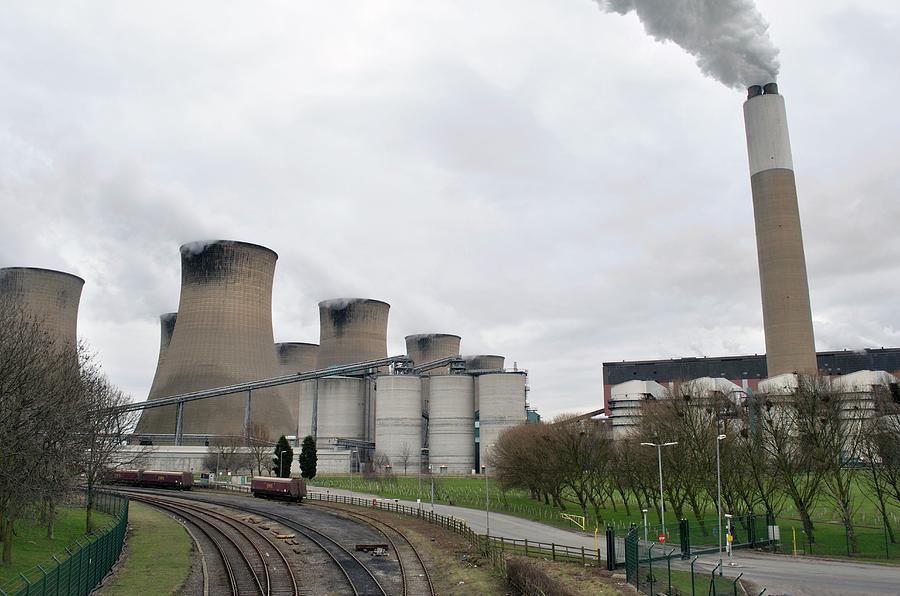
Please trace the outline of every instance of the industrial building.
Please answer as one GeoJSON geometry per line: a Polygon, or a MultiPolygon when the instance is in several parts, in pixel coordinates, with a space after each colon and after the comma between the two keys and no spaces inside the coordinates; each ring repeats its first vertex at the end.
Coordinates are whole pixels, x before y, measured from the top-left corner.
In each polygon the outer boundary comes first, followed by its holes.
{"type": "Polygon", "coordinates": [[[208,445],[222,437],[242,435],[251,424],[262,427],[271,439],[284,434],[298,443],[308,434],[316,437],[320,473],[380,468],[395,473],[415,473],[429,469],[438,474],[471,474],[504,429],[540,416],[526,411],[527,374],[522,370],[504,370],[505,357],[495,355],[459,356],[461,336],[447,333],[408,334],[406,364],[386,365],[389,303],[368,298],[337,298],[319,302],[320,342],[273,342],[271,293],[277,255],[262,245],[220,240],[182,245],[182,284],[178,312],[162,314],[159,357],[148,402],[250,383],[262,382],[265,386],[193,401],[181,401],[144,409],[133,442],[156,447],[153,462],[179,462],[199,469],[208,445]],[[476,423],[480,416],[479,443],[476,437],[476,423]]]}
{"type": "MultiPolygon", "coordinates": [[[[653,381],[668,388],[675,382],[706,377],[717,377],[726,379],[745,390],[756,391],[761,382],[768,378],[778,376],[769,374],[765,355],[751,355],[712,357],[695,357],[637,361],[603,362],[602,367],[605,413],[610,414],[609,406],[614,386],[630,381],[653,381]]],[[[875,370],[886,371],[896,375],[900,374],[900,348],[870,348],[862,350],[823,351],[816,354],[817,370],[821,375],[838,376],[865,370],[875,370]]]]}

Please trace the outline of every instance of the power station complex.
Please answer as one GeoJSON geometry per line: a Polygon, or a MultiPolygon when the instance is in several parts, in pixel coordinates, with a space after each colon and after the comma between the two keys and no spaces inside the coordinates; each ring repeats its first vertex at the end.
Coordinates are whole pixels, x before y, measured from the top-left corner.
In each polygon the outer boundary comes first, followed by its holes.
{"type": "MultiPolygon", "coordinates": [[[[406,336],[406,357],[387,356],[388,303],[355,297],[320,301],[320,342],[275,343],[272,322],[272,290],[277,254],[268,248],[244,242],[218,240],[181,246],[182,282],[178,311],[161,315],[161,338],[157,368],[146,403],[134,435],[136,443],[156,445],[183,459],[160,466],[197,468],[211,441],[224,437],[239,437],[257,427],[271,437],[316,437],[321,471],[344,471],[374,466],[416,472],[425,461],[434,472],[461,474],[476,470],[504,429],[526,422],[527,375],[523,370],[505,368],[502,355],[460,356],[460,336],[433,332],[406,336]]],[[[744,113],[757,244],[766,355],[761,356],[612,363],[604,364],[604,392],[607,411],[623,432],[633,424],[642,400],[659,398],[676,381],[699,380],[712,391],[747,394],[796,387],[798,375],[853,373],[855,387],[897,383],[887,371],[899,370],[898,350],[870,350],[864,354],[828,352],[816,354],[798,203],[784,100],[775,83],[749,87],[744,113]]],[[[70,274],[33,268],[0,269],[0,298],[11,299],[42,320],[62,342],[75,343],[78,302],[84,281],[70,274]]]]}
{"type": "Polygon", "coordinates": [[[159,359],[148,401],[246,382],[320,371],[316,378],[252,390],[252,399],[243,391],[184,404],[182,413],[176,405],[145,408],[134,434],[137,442],[154,445],[205,446],[220,437],[241,437],[248,428],[262,429],[269,438],[315,436],[324,469],[379,465],[414,472],[423,461],[442,473],[472,473],[481,454],[476,452],[476,411],[479,418],[481,444],[487,450],[503,430],[526,420],[526,372],[505,370],[503,356],[459,357],[460,336],[448,334],[419,334],[406,337],[408,365],[371,366],[352,374],[329,374],[328,370],[351,364],[386,359],[389,303],[353,297],[320,302],[320,343],[273,343],[272,290],[277,255],[265,247],[242,242],[218,240],[181,246],[182,282],[178,312],[162,314],[159,359]],[[442,359],[451,361],[413,375],[413,368],[442,359]]]}

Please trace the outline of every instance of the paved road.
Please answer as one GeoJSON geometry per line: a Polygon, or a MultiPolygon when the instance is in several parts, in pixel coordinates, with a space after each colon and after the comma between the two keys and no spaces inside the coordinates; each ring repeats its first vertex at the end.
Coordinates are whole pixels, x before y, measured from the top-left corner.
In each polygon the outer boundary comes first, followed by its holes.
{"type": "MultiPolygon", "coordinates": [[[[796,558],[739,550],[734,557],[735,566],[726,569],[724,574],[733,577],[742,572],[747,580],[767,589],[766,596],[849,596],[853,595],[900,596],[900,566],[857,563],[851,561],[815,559],[802,557],[796,558]]],[[[491,512],[490,517],[490,532],[492,536],[548,542],[592,549],[595,543],[592,535],[563,529],[509,515],[491,512]]],[[[437,504],[433,507],[436,513],[464,519],[475,532],[484,533],[487,527],[484,510],[437,504]]],[[[717,562],[717,558],[711,555],[699,558],[695,568],[709,573],[717,562]]],[[[368,499],[380,497],[338,489],[314,489],[318,492],[355,496],[368,499]]],[[[415,502],[399,500],[399,504],[415,507],[415,502]]],[[[605,558],[605,541],[601,536],[600,547],[605,558]]],[[[673,562],[673,567],[686,568],[682,563],[673,562]]],[[[431,510],[431,503],[423,503],[421,507],[431,510]]]]}

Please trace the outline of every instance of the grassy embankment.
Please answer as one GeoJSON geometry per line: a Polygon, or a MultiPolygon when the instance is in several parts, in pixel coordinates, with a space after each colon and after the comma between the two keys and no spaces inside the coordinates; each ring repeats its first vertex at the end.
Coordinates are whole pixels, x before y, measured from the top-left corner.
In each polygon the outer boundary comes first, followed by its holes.
{"type": "MultiPolygon", "coordinates": [[[[59,509],[54,531],[54,539],[46,539],[46,526],[36,520],[18,520],[15,525],[15,535],[12,542],[12,565],[8,567],[0,566],[0,586],[39,564],[45,564],[52,555],[65,555],[65,548],[79,538],[85,535],[86,514],[84,509],[64,507],[59,509]]],[[[95,527],[100,528],[115,520],[112,516],[95,511],[93,517],[95,527]]]]}
{"type": "Polygon", "coordinates": [[[102,596],[127,596],[137,594],[173,594],[184,582],[190,572],[192,541],[186,530],[165,513],[143,504],[132,502],[129,508],[129,522],[130,530],[122,561],[112,577],[102,588],[102,596]]]}
{"type": "MultiPolygon", "coordinates": [[[[425,503],[431,499],[429,477],[423,477],[420,493],[418,479],[414,477],[371,478],[339,476],[316,477],[311,486],[322,489],[340,488],[397,499],[414,500],[420,497],[425,503]]],[[[572,523],[561,518],[559,509],[531,499],[524,490],[501,491],[498,483],[489,480],[488,486],[492,511],[502,512],[569,529],[576,529],[572,523]]],[[[856,493],[857,512],[855,516],[862,554],[860,558],[885,558],[885,539],[877,510],[857,486],[856,493]]],[[[815,554],[841,556],[847,553],[846,536],[843,525],[838,522],[828,502],[823,496],[814,509],[813,515],[816,537],[815,554]]],[[[434,502],[483,509],[485,504],[485,484],[482,478],[455,477],[436,479],[434,502]]],[[[641,525],[641,513],[632,500],[629,515],[618,497],[614,507],[603,508],[599,522],[594,516],[592,510],[588,512],[587,529],[612,525],[621,533],[633,523],[641,525]]],[[[798,550],[807,550],[799,516],[788,501],[778,517],[778,523],[781,528],[783,551],[791,551],[792,531],[797,531],[798,550]]],[[[890,559],[900,561],[900,544],[889,544],[890,559]]],[[[667,507],[668,530],[671,534],[677,529],[671,509],[667,507]]],[[[716,513],[714,505],[709,505],[703,515],[714,525],[716,513]]],[[[577,504],[569,503],[567,513],[580,514],[577,504]]],[[[648,521],[652,528],[658,523],[652,510],[648,521]]],[[[900,509],[895,529],[900,537],[900,509]]],[[[710,533],[710,543],[717,539],[710,533]]],[[[690,515],[692,525],[697,523],[690,515]]]]}

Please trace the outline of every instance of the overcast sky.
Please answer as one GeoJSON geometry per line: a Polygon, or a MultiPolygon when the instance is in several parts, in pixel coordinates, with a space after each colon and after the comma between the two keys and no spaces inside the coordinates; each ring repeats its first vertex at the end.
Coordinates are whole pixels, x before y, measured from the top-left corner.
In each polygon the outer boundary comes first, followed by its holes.
{"type": "MultiPolygon", "coordinates": [[[[461,335],[463,353],[500,353],[530,371],[531,401],[544,415],[601,407],[601,361],[764,352],[762,321],[741,94],[702,76],[691,57],[674,45],[652,41],[635,17],[602,13],[592,0],[330,2],[153,2],[5,2],[0,14],[0,265],[63,269],[85,277],[78,332],[94,347],[112,379],[139,400],[146,398],[158,355],[159,313],[177,310],[180,279],[179,244],[218,237],[260,243],[279,252],[274,299],[275,341],[318,341],[318,300],[342,296],[372,297],[390,302],[389,352],[405,353],[405,334],[447,331],[461,335]]],[[[783,64],[779,82],[787,103],[808,265],[818,350],[900,345],[900,109],[896,58],[900,55],[900,3],[893,0],[758,0],[783,64]]]]}

